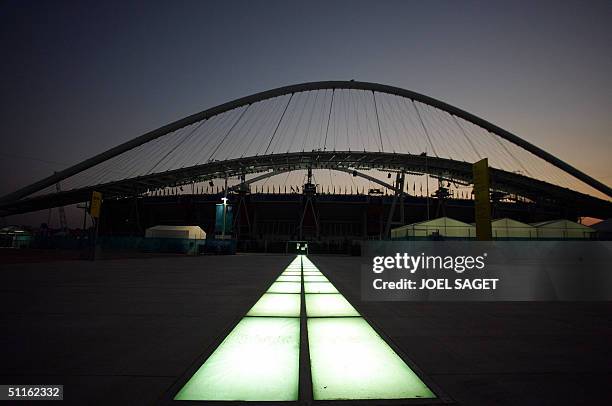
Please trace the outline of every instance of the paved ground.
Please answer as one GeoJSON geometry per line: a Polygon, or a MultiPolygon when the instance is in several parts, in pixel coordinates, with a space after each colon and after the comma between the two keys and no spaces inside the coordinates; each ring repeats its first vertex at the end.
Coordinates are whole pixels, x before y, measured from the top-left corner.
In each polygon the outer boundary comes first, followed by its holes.
{"type": "Polygon", "coordinates": [[[246,312],[290,261],[289,256],[222,256],[113,260],[93,262],[79,261],[4,265],[0,271],[0,308],[3,330],[0,336],[0,383],[26,383],[65,384],[65,399],[78,404],[150,404],[156,401],[222,333],[246,312]]]}
{"type": "MultiPolygon", "coordinates": [[[[3,332],[0,336],[0,384],[39,383],[65,385],[65,398],[73,404],[151,404],[163,398],[169,390],[217,339],[243,315],[293,257],[254,254],[222,257],[188,257],[109,260],[95,262],[77,261],[0,265],[0,310],[3,332]]],[[[610,404],[612,376],[612,303],[404,303],[360,302],[359,297],[359,258],[322,256],[311,258],[361,313],[373,320],[409,357],[451,397],[464,405],[513,405],[610,404]]]]}

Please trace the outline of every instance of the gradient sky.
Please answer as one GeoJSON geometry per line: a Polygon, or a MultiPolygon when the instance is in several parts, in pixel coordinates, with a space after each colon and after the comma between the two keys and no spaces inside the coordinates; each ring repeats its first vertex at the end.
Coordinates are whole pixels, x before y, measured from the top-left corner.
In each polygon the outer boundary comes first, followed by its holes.
{"type": "Polygon", "coordinates": [[[0,194],[4,194],[171,121],[237,97],[284,85],[306,81],[351,79],[395,85],[433,96],[480,116],[536,144],[605,183],[612,184],[612,24],[612,1],[417,2],[413,1],[246,1],[148,2],[26,1],[0,1],[1,101],[0,194]]]}

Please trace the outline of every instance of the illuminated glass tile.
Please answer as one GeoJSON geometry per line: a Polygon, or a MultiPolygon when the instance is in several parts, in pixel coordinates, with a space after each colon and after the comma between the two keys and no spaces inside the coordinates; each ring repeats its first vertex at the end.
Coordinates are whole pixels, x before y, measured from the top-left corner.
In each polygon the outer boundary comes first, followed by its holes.
{"type": "Polygon", "coordinates": [[[299,271],[285,271],[280,275],[293,275],[300,276],[301,274],[301,272],[299,271]]]}
{"type": "Polygon", "coordinates": [[[304,281],[307,282],[328,282],[328,280],[325,276],[321,275],[308,275],[310,276],[305,275],[304,277],[304,281]]]}
{"type": "Polygon", "coordinates": [[[319,271],[304,271],[303,274],[306,275],[324,275],[319,271]]]}
{"type": "Polygon", "coordinates": [[[305,289],[305,293],[338,293],[338,290],[329,282],[305,282],[304,285],[305,289]]]}
{"type": "Polygon", "coordinates": [[[297,275],[281,275],[275,280],[278,282],[300,282],[301,280],[301,276],[297,275]]]}
{"type": "Polygon", "coordinates": [[[307,323],[314,400],[353,399],[395,399],[418,398],[435,398],[434,394],[380,336],[372,328],[362,317],[349,317],[345,318],[308,318],[307,323]]]}
{"type": "Polygon", "coordinates": [[[294,317],[300,317],[300,294],[283,294],[265,293],[258,301],[247,314],[247,316],[271,316],[294,317]]]}
{"type": "Polygon", "coordinates": [[[267,292],[270,293],[301,293],[301,282],[274,282],[270,287],[267,292]]]}
{"type": "Polygon", "coordinates": [[[294,401],[298,399],[300,318],[256,317],[244,317],[174,398],[177,400],[232,400],[255,401],[294,401]]]}
{"type": "Polygon", "coordinates": [[[306,294],[305,297],[306,311],[307,317],[324,317],[347,316],[361,316],[354,308],[341,294],[306,294]]]}

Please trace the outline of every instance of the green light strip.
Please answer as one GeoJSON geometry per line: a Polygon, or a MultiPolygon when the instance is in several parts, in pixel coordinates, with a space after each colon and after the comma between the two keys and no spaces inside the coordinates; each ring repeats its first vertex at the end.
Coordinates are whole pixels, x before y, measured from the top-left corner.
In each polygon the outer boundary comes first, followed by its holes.
{"type": "Polygon", "coordinates": [[[314,400],[334,400],[432,398],[436,396],[340,293],[306,256],[298,255],[269,288],[177,394],[175,400],[266,401],[298,401],[299,371],[301,286],[303,281],[313,394],[314,400]],[[303,276],[301,269],[302,260],[304,265],[303,276]]]}
{"type": "Polygon", "coordinates": [[[304,276],[308,339],[314,400],[345,400],[435,398],[433,393],[401,358],[376,332],[367,322],[340,293],[326,294],[325,290],[338,290],[329,282],[313,282],[322,277],[312,276],[304,276]]]}

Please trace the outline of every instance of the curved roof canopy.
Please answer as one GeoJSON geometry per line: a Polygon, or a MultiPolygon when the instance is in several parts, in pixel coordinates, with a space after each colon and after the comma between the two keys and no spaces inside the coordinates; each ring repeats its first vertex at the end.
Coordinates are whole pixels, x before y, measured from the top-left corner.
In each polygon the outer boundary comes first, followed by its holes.
{"type": "Polygon", "coordinates": [[[352,81],[324,81],[298,84],[269,90],[237,99],[186,117],[144,134],[0,198],[0,209],[7,213],[80,201],[92,190],[102,190],[111,196],[140,193],[147,190],[232,175],[303,169],[307,167],[346,170],[398,169],[432,174],[442,178],[459,179],[470,183],[469,164],[482,157],[488,157],[499,189],[535,197],[533,190],[541,190],[544,197],[557,199],[562,195],[574,202],[582,200],[608,207],[609,202],[571,191],[574,186],[556,179],[572,177],[603,196],[612,197],[612,189],[549,153],[519,137],[479,117],[434,98],[404,89],[375,83],[352,81]],[[64,192],[56,192],[55,185],[61,181],[64,192]],[[552,179],[542,179],[548,173],[557,173],[552,179]]]}

